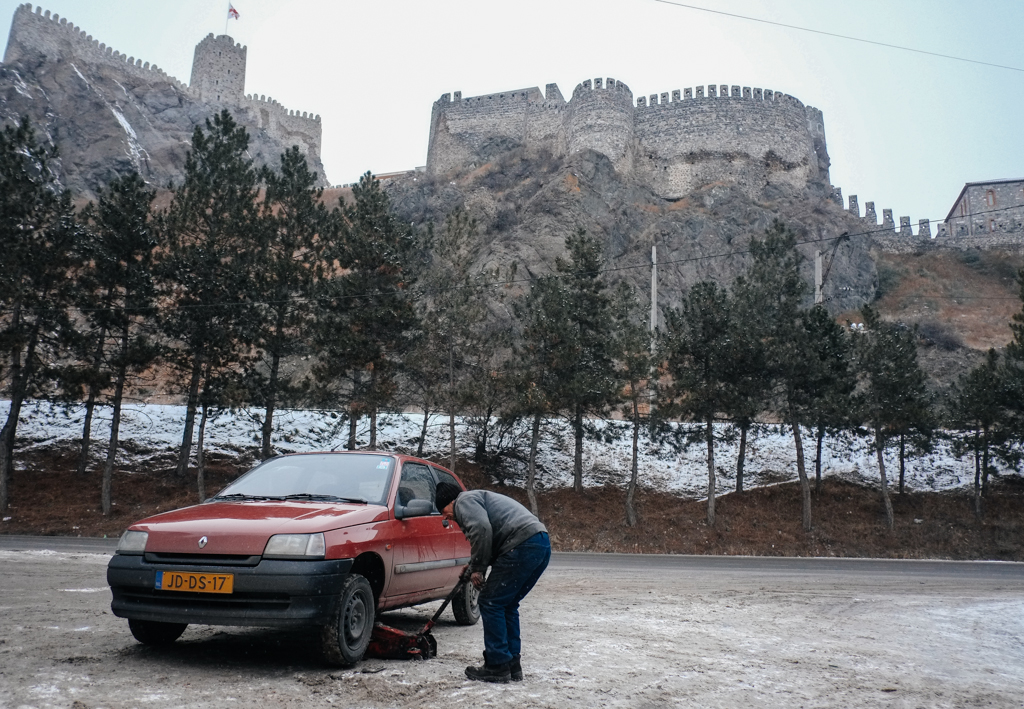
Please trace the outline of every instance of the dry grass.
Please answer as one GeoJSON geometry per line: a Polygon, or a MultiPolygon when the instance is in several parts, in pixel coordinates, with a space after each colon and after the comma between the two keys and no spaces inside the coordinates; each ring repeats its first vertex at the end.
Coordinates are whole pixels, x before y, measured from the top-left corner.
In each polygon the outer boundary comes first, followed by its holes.
{"type": "MultiPolygon", "coordinates": [[[[1015,278],[1024,261],[1020,255],[999,251],[942,251],[920,254],[876,254],[881,296],[876,306],[887,319],[898,320],[911,324],[937,322],[956,334],[968,348],[983,349],[1004,347],[1010,338],[1009,322],[1012,316],[1021,310],[1020,291],[1015,278]]],[[[849,319],[859,322],[859,317],[851,313],[849,319]]]]}

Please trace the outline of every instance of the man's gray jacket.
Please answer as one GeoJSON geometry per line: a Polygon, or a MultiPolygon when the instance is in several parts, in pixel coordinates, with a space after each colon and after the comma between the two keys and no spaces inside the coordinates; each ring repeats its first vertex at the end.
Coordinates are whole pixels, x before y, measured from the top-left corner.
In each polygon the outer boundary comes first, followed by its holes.
{"type": "Polygon", "coordinates": [[[546,527],[525,507],[507,496],[484,490],[473,490],[460,493],[454,503],[455,518],[471,545],[470,571],[475,572],[485,572],[498,556],[507,552],[539,532],[547,532],[546,527]]]}

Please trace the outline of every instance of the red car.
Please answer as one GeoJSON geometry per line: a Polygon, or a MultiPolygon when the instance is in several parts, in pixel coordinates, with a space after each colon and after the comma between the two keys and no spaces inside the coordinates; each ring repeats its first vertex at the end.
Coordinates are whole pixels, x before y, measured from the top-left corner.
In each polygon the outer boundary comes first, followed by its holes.
{"type": "MultiPolygon", "coordinates": [[[[150,517],[133,524],[123,535],[107,569],[114,615],[128,619],[131,634],[143,644],[163,644],[175,641],[190,623],[245,626],[307,626],[318,631],[324,657],[333,664],[349,665],[359,661],[367,649],[376,613],[443,598],[453,589],[470,556],[470,545],[455,523],[443,520],[434,503],[436,486],[441,480],[463,485],[450,471],[418,458],[389,453],[335,452],[286,455],[265,461],[202,504],[150,517]]],[[[467,583],[452,602],[457,623],[471,625],[478,621],[477,591],[467,583]]]]}

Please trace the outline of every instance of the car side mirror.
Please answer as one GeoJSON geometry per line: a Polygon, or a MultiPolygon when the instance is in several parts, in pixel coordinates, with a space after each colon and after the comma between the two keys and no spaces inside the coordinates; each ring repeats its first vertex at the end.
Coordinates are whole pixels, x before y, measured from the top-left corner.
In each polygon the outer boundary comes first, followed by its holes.
{"type": "Polygon", "coordinates": [[[414,499],[404,506],[399,504],[395,504],[395,515],[396,519],[425,516],[432,514],[434,507],[431,501],[424,499],[414,499]]]}

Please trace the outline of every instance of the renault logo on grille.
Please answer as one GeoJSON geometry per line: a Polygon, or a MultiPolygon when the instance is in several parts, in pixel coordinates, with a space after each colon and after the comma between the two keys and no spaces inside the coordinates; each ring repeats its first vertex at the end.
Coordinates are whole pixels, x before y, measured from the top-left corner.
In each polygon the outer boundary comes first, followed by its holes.
{"type": "Polygon", "coordinates": [[[204,548],[207,544],[208,540],[207,536],[204,536],[199,539],[198,544],[198,545],[200,549],[204,548]]]}

